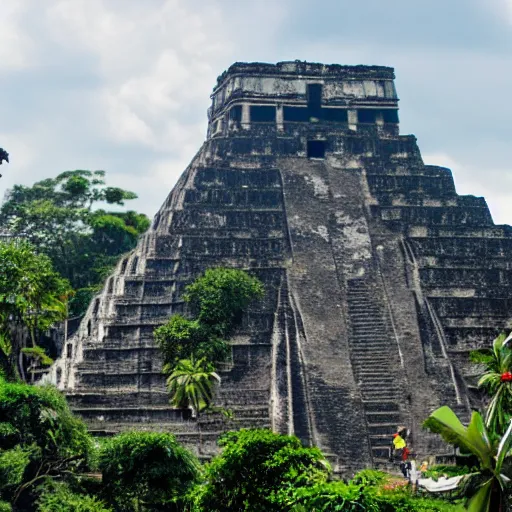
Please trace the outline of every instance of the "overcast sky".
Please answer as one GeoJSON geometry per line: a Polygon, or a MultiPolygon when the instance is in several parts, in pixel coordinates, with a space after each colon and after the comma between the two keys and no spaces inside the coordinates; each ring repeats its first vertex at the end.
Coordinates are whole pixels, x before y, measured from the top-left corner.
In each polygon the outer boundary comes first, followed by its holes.
{"type": "Polygon", "coordinates": [[[0,196],[15,183],[29,184],[69,169],[105,169],[110,183],[136,191],[140,197],[130,205],[152,216],[204,140],[209,96],[218,75],[234,61],[307,60],[324,63],[389,65],[396,68],[402,134],[416,134],[425,162],[452,167],[459,193],[485,196],[497,223],[512,223],[512,0],[256,0],[0,0],[0,145],[9,151],[12,163],[1,166],[0,196]]]}

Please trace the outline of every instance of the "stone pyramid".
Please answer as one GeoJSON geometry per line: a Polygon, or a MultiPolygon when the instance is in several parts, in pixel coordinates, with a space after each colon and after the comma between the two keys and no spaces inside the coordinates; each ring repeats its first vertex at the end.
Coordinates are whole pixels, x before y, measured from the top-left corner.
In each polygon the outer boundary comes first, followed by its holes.
{"type": "Polygon", "coordinates": [[[388,458],[391,436],[399,424],[411,429],[413,447],[418,454],[442,454],[446,449],[420,428],[430,411],[445,403],[464,416],[474,403],[474,369],[468,361],[469,350],[489,344],[510,318],[512,291],[511,261],[512,227],[494,225],[484,198],[458,195],[449,169],[424,164],[414,136],[399,134],[398,104],[392,67],[326,65],[295,61],[275,64],[236,63],[219,77],[208,113],[208,137],[154,218],[152,225],[131,254],[125,256],[91,305],[76,335],[68,342],[50,377],[66,392],[74,410],[84,418],[92,431],[105,434],[133,428],[170,431],[204,458],[216,453],[216,439],[223,431],[245,427],[268,427],[283,433],[292,433],[326,451],[340,472],[378,464],[388,458]],[[232,360],[220,366],[222,382],[216,401],[234,411],[233,421],[214,414],[194,419],[169,406],[159,353],[153,342],[152,331],[175,313],[187,313],[182,298],[184,287],[207,268],[218,266],[248,269],[264,282],[266,298],[249,311],[232,341],[232,360]]]}

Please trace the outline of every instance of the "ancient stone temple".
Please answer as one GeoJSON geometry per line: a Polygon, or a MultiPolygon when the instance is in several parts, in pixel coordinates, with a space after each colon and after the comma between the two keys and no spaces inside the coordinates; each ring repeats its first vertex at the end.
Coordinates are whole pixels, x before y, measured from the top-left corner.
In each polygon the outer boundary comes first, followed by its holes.
{"type": "Polygon", "coordinates": [[[388,457],[391,435],[399,424],[411,428],[413,448],[420,454],[443,453],[435,438],[420,430],[422,421],[436,408],[445,403],[464,416],[471,408],[474,371],[467,357],[470,349],[488,344],[508,320],[512,295],[511,263],[512,227],[494,225],[484,198],[458,195],[449,169],[424,164],[414,135],[399,135],[398,100],[394,85],[394,70],[388,67],[324,65],[296,61],[275,64],[235,64],[219,77],[208,113],[208,137],[168,197],[135,250],[122,259],[100,295],[94,299],[80,328],[52,370],[52,377],[67,394],[72,405],[94,431],[108,433],[131,428],[168,430],[204,458],[215,452],[217,435],[226,430],[256,426],[294,434],[326,451],[340,471],[370,466],[388,457]],[[174,313],[184,313],[183,288],[209,266],[237,267],[250,270],[265,283],[266,298],[251,309],[232,341],[232,360],[220,367],[222,382],[216,402],[233,410],[233,421],[214,414],[192,419],[169,406],[159,355],[151,334],[174,313]]]}

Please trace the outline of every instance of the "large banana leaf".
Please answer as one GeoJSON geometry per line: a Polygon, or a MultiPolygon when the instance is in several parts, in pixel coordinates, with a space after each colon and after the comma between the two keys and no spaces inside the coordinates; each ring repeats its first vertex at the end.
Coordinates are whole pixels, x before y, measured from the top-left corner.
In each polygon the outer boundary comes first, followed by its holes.
{"type": "Polygon", "coordinates": [[[493,481],[494,480],[490,479],[483,484],[482,484],[476,493],[472,497],[469,501],[467,506],[468,512],[497,512],[495,511],[490,511],[490,501],[493,481]]]}
{"type": "Polygon", "coordinates": [[[485,440],[481,440],[476,439],[476,447],[474,438],[478,438],[479,432],[483,429],[485,430],[482,419],[479,413],[474,412],[471,419],[472,426],[470,434],[460,421],[453,411],[447,406],[443,406],[431,414],[429,418],[425,421],[424,426],[430,429],[432,432],[440,434],[443,439],[448,443],[458,446],[465,451],[472,453],[478,456],[486,466],[490,466],[490,454],[486,452],[485,448],[488,441],[487,431],[485,440]]]}
{"type": "Polygon", "coordinates": [[[508,427],[499,444],[497,452],[496,461],[496,472],[500,473],[504,462],[511,449],[512,445],[512,420],[511,420],[508,427]]]}
{"type": "Polygon", "coordinates": [[[493,461],[492,457],[493,453],[492,447],[486,427],[480,413],[474,411],[472,414],[471,420],[466,430],[467,439],[472,448],[471,452],[478,456],[484,468],[493,470],[493,461]]]}

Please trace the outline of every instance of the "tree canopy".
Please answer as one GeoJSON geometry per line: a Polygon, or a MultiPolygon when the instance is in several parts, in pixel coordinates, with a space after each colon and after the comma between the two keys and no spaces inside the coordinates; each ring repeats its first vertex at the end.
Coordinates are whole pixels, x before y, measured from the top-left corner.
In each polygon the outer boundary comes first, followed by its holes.
{"type": "Polygon", "coordinates": [[[320,450],[316,448],[304,447],[298,438],[274,433],[268,430],[247,430],[243,429],[237,432],[229,432],[222,437],[219,443],[223,448],[221,455],[215,457],[206,469],[206,485],[202,489],[197,498],[199,510],[214,512],[244,511],[263,512],[286,510],[276,499],[277,493],[299,487],[312,485],[316,483],[325,482],[330,472],[330,467],[320,450]]]}
{"type": "Polygon", "coordinates": [[[64,397],[53,387],[40,387],[17,383],[9,383],[0,377],[0,498],[16,503],[20,500],[26,504],[32,503],[38,486],[47,478],[60,478],[63,473],[75,470],[87,464],[92,448],[92,442],[84,423],[72,415],[64,397]]]}
{"type": "Polygon", "coordinates": [[[115,264],[119,255],[132,249],[136,244],[139,235],[149,227],[150,221],[145,215],[133,211],[121,212],[105,210],[99,206],[123,206],[125,202],[137,198],[136,193],[116,187],[107,186],[104,171],[75,170],[63,172],[55,178],[45,179],[31,186],[17,185],[7,192],[5,201],[0,209],[0,223],[6,226],[12,234],[22,236],[36,247],[38,251],[48,255],[56,271],[69,280],[73,288],[80,291],[71,305],[71,314],[79,314],[86,308],[91,296],[115,264]]]}
{"type": "Polygon", "coordinates": [[[256,278],[240,269],[218,268],[210,268],[186,288],[185,300],[189,302],[199,322],[212,328],[220,335],[228,335],[230,331],[241,319],[243,313],[252,301],[263,297],[264,291],[262,283],[256,278]]]}
{"type": "MultiPolygon", "coordinates": [[[[12,378],[15,374],[19,355],[22,350],[29,357],[38,359],[42,363],[50,363],[38,345],[39,334],[45,331],[54,323],[66,317],[67,311],[66,303],[71,293],[69,282],[61,277],[53,268],[50,258],[43,254],[37,254],[32,245],[25,241],[13,242],[0,244],[0,364],[6,375],[12,378]],[[29,335],[30,346],[26,348],[26,337],[19,335],[19,329],[26,329],[29,335]]],[[[24,370],[21,363],[18,368],[22,375],[24,370]]]]}
{"type": "Polygon", "coordinates": [[[141,510],[140,505],[145,510],[153,510],[158,507],[166,507],[165,510],[173,510],[180,499],[199,478],[199,462],[193,455],[177,443],[173,435],[166,433],[131,432],[115,436],[103,446],[100,456],[99,467],[103,476],[102,482],[104,490],[103,495],[117,511],[126,511],[141,510]]]}
{"type": "Polygon", "coordinates": [[[170,374],[179,360],[194,358],[203,359],[210,364],[224,360],[228,353],[228,346],[224,339],[240,322],[244,313],[251,302],[262,298],[264,294],[263,285],[257,278],[240,269],[211,268],[186,287],[185,301],[190,303],[194,319],[188,319],[180,315],[173,315],[166,324],[155,329],[154,334],[155,340],[161,349],[164,359],[165,373],[170,374]]]}

